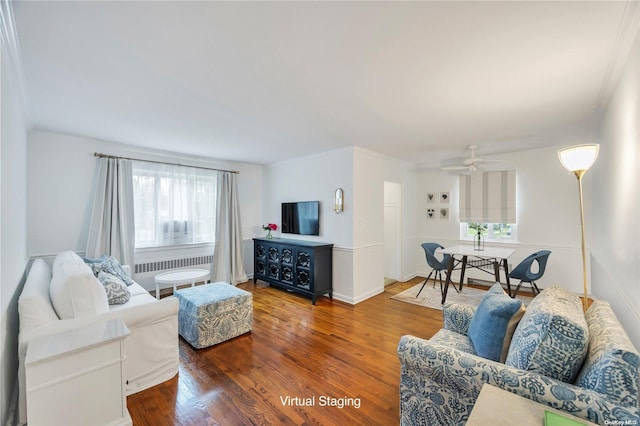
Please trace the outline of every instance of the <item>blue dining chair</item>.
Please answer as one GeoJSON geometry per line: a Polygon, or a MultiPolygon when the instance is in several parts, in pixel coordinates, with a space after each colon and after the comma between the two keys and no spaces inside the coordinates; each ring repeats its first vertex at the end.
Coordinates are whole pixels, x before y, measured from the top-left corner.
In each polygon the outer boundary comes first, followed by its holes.
{"type": "Polygon", "coordinates": [[[417,298],[432,275],[435,273],[434,278],[434,288],[436,276],[439,278],[441,292],[443,287],[442,275],[442,271],[447,271],[452,257],[448,254],[444,254],[442,260],[438,260],[435,254],[436,249],[445,248],[437,243],[424,243],[420,246],[424,249],[428,266],[432,269],[431,271],[425,280],[416,297],[417,298]]]}
{"type": "Polygon", "coordinates": [[[549,250],[544,250],[533,253],[527,257],[510,272],[509,278],[519,279],[520,281],[511,297],[515,298],[519,289],[523,283],[530,283],[532,291],[535,295],[540,293],[535,281],[541,278],[544,274],[548,258],[551,253],[549,250]],[[537,262],[537,270],[535,273],[533,269],[534,262],[537,262]]]}

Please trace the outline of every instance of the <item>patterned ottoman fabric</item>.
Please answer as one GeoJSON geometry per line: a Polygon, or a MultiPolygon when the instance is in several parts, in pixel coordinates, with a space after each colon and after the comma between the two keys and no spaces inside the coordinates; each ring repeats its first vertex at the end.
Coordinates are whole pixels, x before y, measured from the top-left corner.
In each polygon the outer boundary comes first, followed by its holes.
{"type": "Polygon", "coordinates": [[[536,296],[527,309],[513,336],[505,364],[524,370],[532,371],[569,383],[573,383],[578,374],[587,353],[589,340],[589,332],[580,299],[574,294],[562,288],[550,288],[536,296]]]}
{"type": "Polygon", "coordinates": [[[177,290],[176,295],[179,301],[179,313],[178,318],[179,334],[195,348],[204,348],[230,339],[251,331],[253,319],[252,294],[229,284],[222,282],[219,282],[177,290]]]}

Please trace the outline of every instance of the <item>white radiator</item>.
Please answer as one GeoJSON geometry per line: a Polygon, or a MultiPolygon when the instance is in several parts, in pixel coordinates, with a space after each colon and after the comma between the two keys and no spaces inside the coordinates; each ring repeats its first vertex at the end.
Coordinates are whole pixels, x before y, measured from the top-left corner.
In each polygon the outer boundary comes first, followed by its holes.
{"type": "Polygon", "coordinates": [[[160,261],[148,261],[141,263],[135,263],[134,274],[142,274],[167,270],[192,267],[202,265],[207,265],[212,263],[213,259],[213,255],[209,255],[205,256],[198,256],[183,258],[162,260],[160,261]]]}

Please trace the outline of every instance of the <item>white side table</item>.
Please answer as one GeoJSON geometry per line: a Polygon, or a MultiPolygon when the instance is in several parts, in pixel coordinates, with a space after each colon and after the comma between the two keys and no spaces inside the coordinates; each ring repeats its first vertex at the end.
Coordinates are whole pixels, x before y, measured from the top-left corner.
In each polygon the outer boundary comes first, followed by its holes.
{"type": "Polygon", "coordinates": [[[204,269],[184,269],[180,270],[176,270],[158,274],[155,278],[156,294],[156,298],[159,299],[159,295],[160,285],[171,285],[173,289],[174,294],[178,285],[190,284],[193,288],[196,282],[200,282],[202,281],[206,283],[209,279],[209,271],[204,269]]]}
{"type": "Polygon", "coordinates": [[[131,333],[120,318],[89,325],[73,330],[35,339],[29,343],[26,356],[26,382],[27,416],[29,426],[50,425],[82,426],[91,425],[133,425],[127,408],[123,374],[124,348],[124,339],[131,333]]]}
{"type": "Polygon", "coordinates": [[[467,422],[466,426],[484,426],[488,425],[497,426],[511,426],[516,424],[519,426],[539,426],[544,425],[545,411],[550,411],[570,419],[581,422],[584,425],[596,425],[583,419],[575,417],[570,414],[527,399],[518,395],[488,384],[484,384],[467,422]]]}

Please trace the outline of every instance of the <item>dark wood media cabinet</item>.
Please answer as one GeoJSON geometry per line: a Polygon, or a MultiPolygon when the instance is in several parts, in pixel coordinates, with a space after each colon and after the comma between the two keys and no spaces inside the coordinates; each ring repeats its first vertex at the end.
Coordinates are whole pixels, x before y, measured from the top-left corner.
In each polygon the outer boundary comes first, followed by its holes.
{"type": "Polygon", "coordinates": [[[302,240],[293,240],[278,238],[269,239],[265,238],[254,238],[254,269],[253,282],[256,283],[258,279],[267,282],[271,285],[310,297],[315,306],[317,297],[327,293],[332,299],[332,254],[333,244],[329,244],[302,240]]]}

